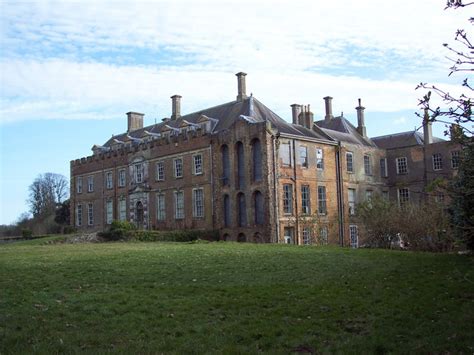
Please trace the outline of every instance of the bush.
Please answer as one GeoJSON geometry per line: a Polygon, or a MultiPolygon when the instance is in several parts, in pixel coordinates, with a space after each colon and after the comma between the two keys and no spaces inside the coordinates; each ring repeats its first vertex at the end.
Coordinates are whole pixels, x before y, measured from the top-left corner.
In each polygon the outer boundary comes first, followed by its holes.
{"type": "Polygon", "coordinates": [[[22,237],[27,239],[31,239],[33,235],[33,233],[31,229],[26,228],[21,230],[22,237]]]}
{"type": "Polygon", "coordinates": [[[114,220],[111,225],[110,228],[110,230],[123,230],[125,231],[136,230],[136,226],[132,223],[128,221],[122,221],[114,220]]]}
{"type": "Polygon", "coordinates": [[[70,234],[78,232],[76,231],[78,230],[74,227],[69,225],[66,225],[63,230],[63,234],[70,234]]]}

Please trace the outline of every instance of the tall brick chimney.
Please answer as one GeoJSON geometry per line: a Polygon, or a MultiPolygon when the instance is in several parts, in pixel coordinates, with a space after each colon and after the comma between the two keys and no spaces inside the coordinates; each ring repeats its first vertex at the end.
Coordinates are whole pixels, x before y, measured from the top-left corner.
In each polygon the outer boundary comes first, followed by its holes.
{"type": "Polygon", "coordinates": [[[358,123],[357,130],[363,137],[367,137],[366,130],[364,113],[365,107],[364,108],[361,104],[361,100],[359,97],[358,101],[358,105],[355,109],[357,110],[357,115],[358,123]]]}
{"type": "Polygon", "coordinates": [[[332,113],[332,100],[333,98],[329,96],[325,97],[324,96],[325,104],[325,111],[326,109],[325,121],[328,122],[334,117],[332,113]]]}
{"type": "Polygon", "coordinates": [[[428,109],[425,109],[423,123],[423,137],[424,143],[425,145],[434,143],[433,142],[432,129],[432,122],[428,119],[430,119],[428,109]]]}
{"type": "Polygon", "coordinates": [[[127,132],[130,132],[143,128],[143,120],[144,114],[135,112],[128,112],[127,115],[127,119],[128,123],[127,132]]]}
{"type": "Polygon", "coordinates": [[[246,81],[245,77],[247,74],[243,72],[240,72],[236,74],[238,81],[238,90],[237,101],[242,101],[247,98],[246,91],[246,81]]]}
{"type": "Polygon", "coordinates": [[[291,105],[292,111],[292,123],[295,124],[299,124],[298,119],[298,117],[301,111],[301,105],[297,104],[293,104],[291,105]]]}
{"type": "Polygon", "coordinates": [[[172,103],[172,112],[171,119],[174,120],[180,117],[181,117],[180,109],[181,107],[181,100],[182,96],[178,95],[173,95],[172,97],[171,95],[172,103]]]}

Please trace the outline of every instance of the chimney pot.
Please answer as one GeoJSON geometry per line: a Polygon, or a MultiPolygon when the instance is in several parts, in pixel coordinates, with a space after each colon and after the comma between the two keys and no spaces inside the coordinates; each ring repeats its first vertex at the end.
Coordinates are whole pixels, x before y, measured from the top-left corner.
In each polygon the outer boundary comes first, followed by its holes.
{"type": "Polygon", "coordinates": [[[298,117],[302,109],[302,106],[298,104],[293,104],[291,105],[292,111],[292,123],[294,124],[298,124],[298,117]]]}
{"type": "Polygon", "coordinates": [[[237,101],[242,101],[247,98],[246,91],[246,81],[245,77],[247,74],[243,72],[238,72],[240,73],[234,74],[237,76],[238,84],[238,90],[237,101]]]}
{"type": "Polygon", "coordinates": [[[127,115],[127,121],[128,123],[127,132],[130,132],[143,128],[143,120],[144,114],[135,112],[128,112],[127,115]]]}
{"type": "Polygon", "coordinates": [[[325,117],[325,121],[328,122],[334,117],[332,113],[332,100],[333,98],[329,96],[325,97],[324,96],[325,104],[326,113],[325,117]]]}
{"type": "Polygon", "coordinates": [[[182,96],[178,95],[173,95],[172,97],[171,95],[172,103],[172,111],[171,120],[174,120],[180,117],[181,117],[180,109],[181,107],[181,100],[182,96]]]}
{"type": "Polygon", "coordinates": [[[364,111],[365,109],[366,108],[361,105],[361,100],[359,97],[358,101],[359,105],[356,108],[358,121],[358,125],[357,130],[363,137],[367,137],[365,123],[364,111]]]}

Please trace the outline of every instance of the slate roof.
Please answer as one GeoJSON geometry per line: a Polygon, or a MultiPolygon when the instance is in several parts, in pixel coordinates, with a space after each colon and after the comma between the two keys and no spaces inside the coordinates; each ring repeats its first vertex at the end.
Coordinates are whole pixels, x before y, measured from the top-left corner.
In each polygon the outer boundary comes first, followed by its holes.
{"type": "Polygon", "coordinates": [[[342,116],[338,116],[340,117],[335,117],[328,121],[321,120],[314,123],[321,128],[324,133],[325,133],[335,140],[340,141],[361,145],[367,146],[376,147],[375,143],[369,138],[365,138],[359,134],[355,126],[342,116]]]}
{"type": "MultiPolygon", "coordinates": [[[[424,144],[424,139],[422,133],[417,131],[411,131],[407,132],[386,135],[372,138],[373,142],[380,148],[387,149],[393,149],[398,148],[415,146],[424,144]]],[[[441,142],[445,140],[437,137],[433,137],[433,143],[441,142]]]]}
{"type": "Polygon", "coordinates": [[[116,140],[126,142],[130,140],[127,136],[140,139],[147,136],[145,131],[153,133],[159,133],[167,126],[175,128],[179,128],[183,121],[187,121],[191,124],[196,124],[202,115],[206,116],[214,122],[213,133],[223,131],[230,128],[237,119],[244,119],[251,123],[266,122],[270,122],[279,132],[297,136],[306,137],[323,140],[330,141],[332,140],[321,132],[317,132],[298,125],[294,125],[289,123],[280,117],[259,101],[252,96],[240,101],[233,101],[185,115],[175,120],[170,120],[151,125],[131,132],[115,135],[104,144],[105,148],[116,144],[116,140]]]}

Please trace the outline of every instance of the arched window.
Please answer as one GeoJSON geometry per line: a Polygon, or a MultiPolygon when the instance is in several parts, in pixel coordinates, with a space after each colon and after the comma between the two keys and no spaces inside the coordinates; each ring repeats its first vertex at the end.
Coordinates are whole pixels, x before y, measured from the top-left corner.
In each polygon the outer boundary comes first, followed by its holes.
{"type": "Polygon", "coordinates": [[[221,149],[222,159],[222,184],[224,185],[229,185],[230,173],[229,150],[229,149],[227,145],[222,145],[221,149]]]}
{"type": "Polygon", "coordinates": [[[224,221],[224,225],[225,227],[229,227],[231,223],[231,214],[230,200],[229,195],[225,194],[223,199],[223,203],[224,221]]]}
{"type": "Polygon", "coordinates": [[[253,181],[261,181],[262,179],[262,159],[261,144],[259,140],[255,138],[252,142],[252,159],[253,157],[252,166],[252,173],[253,181]]]}
{"type": "Polygon", "coordinates": [[[262,225],[264,222],[264,202],[262,193],[259,191],[255,191],[253,200],[254,204],[254,221],[256,225],[262,225]]]}
{"type": "Polygon", "coordinates": [[[237,238],[237,242],[246,242],[246,237],[244,233],[240,233],[237,238]]]}
{"type": "Polygon", "coordinates": [[[245,166],[244,147],[242,143],[243,142],[237,142],[236,145],[236,151],[237,173],[237,188],[243,189],[245,186],[245,166]]]}
{"type": "Polygon", "coordinates": [[[247,216],[246,205],[245,196],[242,192],[237,195],[238,209],[238,223],[239,227],[243,227],[247,226],[247,216]]]}

